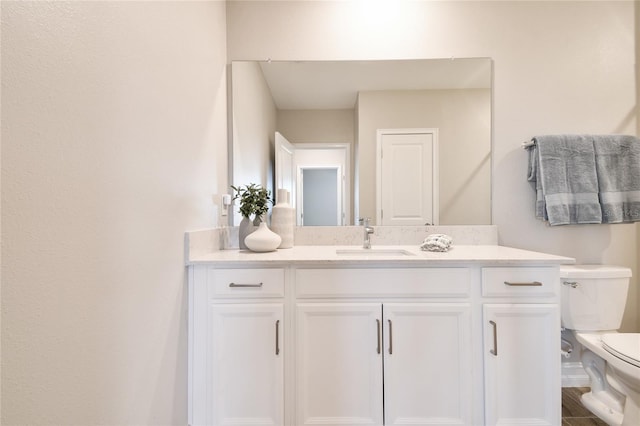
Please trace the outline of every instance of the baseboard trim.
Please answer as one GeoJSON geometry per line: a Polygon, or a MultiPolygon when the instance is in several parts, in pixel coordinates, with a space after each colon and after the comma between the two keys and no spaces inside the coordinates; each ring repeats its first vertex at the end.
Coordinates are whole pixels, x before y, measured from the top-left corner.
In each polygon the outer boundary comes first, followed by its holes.
{"type": "Polygon", "coordinates": [[[588,387],[590,383],[589,377],[582,366],[582,363],[578,361],[579,362],[562,362],[562,387],[588,387]]]}

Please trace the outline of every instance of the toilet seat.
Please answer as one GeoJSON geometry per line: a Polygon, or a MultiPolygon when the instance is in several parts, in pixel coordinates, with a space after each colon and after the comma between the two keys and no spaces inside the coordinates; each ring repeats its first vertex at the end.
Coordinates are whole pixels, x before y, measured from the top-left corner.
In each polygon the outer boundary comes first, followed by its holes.
{"type": "Polygon", "coordinates": [[[635,366],[640,368],[640,333],[608,333],[601,336],[602,345],[605,350],[618,358],[635,366]]]}

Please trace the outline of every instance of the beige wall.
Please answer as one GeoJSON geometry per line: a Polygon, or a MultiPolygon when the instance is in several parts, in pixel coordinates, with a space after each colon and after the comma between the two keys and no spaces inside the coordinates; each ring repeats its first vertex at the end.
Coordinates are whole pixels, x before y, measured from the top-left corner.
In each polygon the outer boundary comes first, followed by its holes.
{"type": "Polygon", "coordinates": [[[358,118],[359,128],[359,145],[360,211],[364,217],[376,217],[375,185],[376,179],[376,165],[377,129],[410,128],[438,128],[439,162],[442,166],[439,170],[439,225],[476,224],[491,224],[491,180],[490,176],[491,124],[491,95],[489,89],[471,89],[466,90],[375,91],[361,92],[359,96],[358,118]]]}
{"type": "MultiPolygon", "coordinates": [[[[640,33],[640,3],[635,1],[635,56],[636,60],[635,64],[636,78],[636,96],[637,100],[640,100],[640,33]]],[[[640,106],[636,104],[636,116],[637,134],[640,135],[640,106]]],[[[639,235],[640,236],[640,227],[638,227],[639,235]]],[[[640,237],[639,241],[640,244],[640,237]]]]}
{"type": "MultiPolygon", "coordinates": [[[[557,133],[636,133],[635,48],[634,2],[630,1],[612,2],[470,2],[382,2],[374,4],[361,2],[232,2],[228,4],[228,59],[316,60],[414,58],[491,57],[494,61],[493,155],[493,223],[498,225],[501,244],[575,257],[578,262],[609,263],[632,267],[637,277],[637,233],[635,224],[551,227],[535,219],[533,212],[534,194],[526,179],[527,156],[520,144],[535,135],[557,133]]],[[[623,325],[625,330],[640,330],[637,281],[634,277],[623,325]]]]}
{"type": "Polygon", "coordinates": [[[282,134],[292,143],[346,143],[353,144],[354,140],[354,109],[346,110],[278,110],[277,117],[277,129],[282,134]]]}
{"type": "MultiPolygon", "coordinates": [[[[274,155],[274,140],[276,128],[276,115],[277,111],[268,86],[265,80],[259,65],[255,62],[233,62],[232,67],[233,82],[232,87],[233,114],[232,119],[233,147],[233,178],[231,184],[239,187],[253,183],[260,184],[269,189],[275,194],[272,187],[272,170],[271,166],[274,155]]],[[[234,207],[235,225],[239,224],[242,217],[234,207]]]]}
{"type": "MultiPolygon", "coordinates": [[[[640,54],[640,2],[636,1],[635,4],[635,48],[636,46],[635,55],[636,87],[636,127],[637,125],[636,135],[640,135],[640,54]]],[[[640,224],[636,224],[637,234],[636,244],[637,264],[636,272],[640,274],[640,224]]],[[[640,311],[640,278],[638,280],[637,301],[638,311],[640,311]]],[[[637,312],[637,329],[640,329],[640,312],[637,312]]]]}
{"type": "Polygon", "coordinates": [[[159,425],[186,423],[187,387],[187,301],[183,246],[184,230],[216,226],[218,222],[211,195],[227,191],[225,3],[219,2],[1,2],[2,27],[2,425],[66,424],[159,425]]]}

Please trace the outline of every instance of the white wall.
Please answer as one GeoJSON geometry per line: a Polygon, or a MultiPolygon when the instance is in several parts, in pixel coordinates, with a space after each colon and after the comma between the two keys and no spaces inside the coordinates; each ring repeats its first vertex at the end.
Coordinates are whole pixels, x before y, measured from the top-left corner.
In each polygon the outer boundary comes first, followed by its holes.
{"type": "Polygon", "coordinates": [[[216,226],[218,221],[211,195],[227,191],[225,2],[12,2],[2,1],[2,424],[153,425],[186,423],[187,361],[186,286],[182,239],[186,230],[216,226]]]}
{"type": "MultiPolygon", "coordinates": [[[[551,227],[535,219],[533,212],[534,194],[526,180],[526,155],[519,144],[535,135],[557,133],[636,133],[636,123],[634,2],[482,2],[276,2],[229,2],[227,15],[228,59],[320,60],[473,57],[491,57],[494,61],[493,158],[493,223],[498,225],[501,244],[576,257],[578,262],[611,263],[632,267],[638,276],[637,224],[551,227]]],[[[623,325],[625,330],[640,330],[637,282],[635,278],[623,325]]]]}

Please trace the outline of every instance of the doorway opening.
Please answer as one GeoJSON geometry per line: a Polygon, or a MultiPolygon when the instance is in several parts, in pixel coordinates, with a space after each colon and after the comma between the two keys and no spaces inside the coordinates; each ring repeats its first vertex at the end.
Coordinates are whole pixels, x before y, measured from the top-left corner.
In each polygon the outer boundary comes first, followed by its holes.
{"type": "Polygon", "coordinates": [[[302,226],[335,226],[342,225],[342,218],[343,210],[341,205],[342,203],[342,174],[341,167],[337,166],[327,166],[311,167],[307,166],[299,168],[299,187],[302,189],[299,191],[300,201],[299,217],[302,226]]]}

